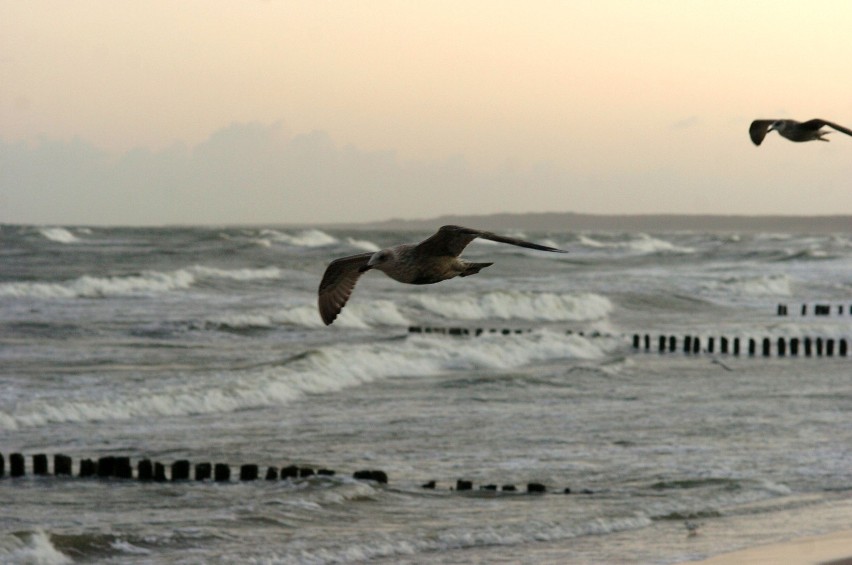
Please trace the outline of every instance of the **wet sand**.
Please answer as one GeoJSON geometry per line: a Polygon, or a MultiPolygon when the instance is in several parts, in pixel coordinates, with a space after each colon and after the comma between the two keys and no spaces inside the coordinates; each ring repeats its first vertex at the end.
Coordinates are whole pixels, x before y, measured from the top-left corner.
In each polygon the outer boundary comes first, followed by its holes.
{"type": "Polygon", "coordinates": [[[802,538],[779,543],[749,548],[715,556],[706,560],[689,562],[693,564],[710,565],[773,565],[781,563],[788,565],[852,565],[852,530],[848,530],[820,536],[802,538]]]}

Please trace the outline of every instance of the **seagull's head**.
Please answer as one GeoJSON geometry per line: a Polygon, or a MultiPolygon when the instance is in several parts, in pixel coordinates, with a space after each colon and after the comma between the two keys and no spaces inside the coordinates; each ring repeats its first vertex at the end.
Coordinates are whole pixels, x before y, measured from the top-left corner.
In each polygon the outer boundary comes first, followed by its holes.
{"type": "Polygon", "coordinates": [[[370,258],[367,264],[360,269],[362,273],[374,268],[382,270],[388,265],[392,263],[395,258],[394,250],[388,249],[384,249],[374,253],[370,258]]]}

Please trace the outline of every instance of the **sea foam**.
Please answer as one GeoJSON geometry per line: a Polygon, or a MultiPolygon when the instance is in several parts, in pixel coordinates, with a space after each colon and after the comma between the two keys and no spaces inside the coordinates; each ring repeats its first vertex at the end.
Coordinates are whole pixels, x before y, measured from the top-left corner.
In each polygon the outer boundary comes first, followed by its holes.
{"type": "Polygon", "coordinates": [[[677,246],[668,241],[653,237],[647,234],[639,233],[625,241],[603,242],[584,235],[580,236],[579,241],[583,246],[598,249],[610,249],[623,250],[637,254],[670,253],[694,253],[696,249],[688,247],[677,246]]]}
{"type": "Polygon", "coordinates": [[[66,229],[59,227],[42,227],[37,229],[42,236],[51,241],[65,244],[77,242],[79,239],[66,229]]]}
{"type": "Polygon", "coordinates": [[[11,565],[60,565],[72,563],[71,559],[57,549],[52,543],[49,537],[42,529],[30,532],[21,532],[9,533],[0,535],[0,562],[11,565]]]}
{"type": "Polygon", "coordinates": [[[789,296],[792,294],[791,289],[791,279],[786,275],[765,275],[767,276],[747,277],[732,277],[710,282],[706,286],[707,290],[722,292],[726,294],[743,294],[761,296],[789,296]]]}
{"type": "Polygon", "coordinates": [[[585,321],[602,319],[609,315],[612,310],[612,303],[605,297],[591,293],[573,295],[573,294],[537,293],[516,291],[495,291],[482,294],[444,295],[423,295],[416,298],[420,305],[427,310],[447,318],[465,320],[487,320],[491,319],[504,320],[516,319],[536,321],[585,321]]]}
{"type": "Polygon", "coordinates": [[[147,271],[137,275],[101,277],[85,275],[76,279],[59,283],[37,283],[21,282],[0,284],[0,296],[43,298],[101,298],[113,296],[131,296],[157,294],[190,288],[200,279],[227,279],[241,281],[246,281],[276,279],[282,276],[281,270],[273,267],[257,269],[245,269],[225,270],[201,266],[194,266],[169,272],[147,271]]]}
{"type": "Polygon", "coordinates": [[[295,361],[221,373],[216,376],[196,380],[178,376],[173,381],[154,383],[150,387],[135,385],[125,390],[104,391],[99,396],[76,399],[61,397],[16,403],[13,411],[0,417],[0,428],[7,429],[45,425],[49,423],[145,419],[155,416],[181,416],[194,414],[225,413],[249,408],[284,405],[301,399],[308,394],[328,394],[386,378],[429,376],[461,370],[483,369],[504,370],[566,358],[593,359],[605,356],[604,345],[578,336],[545,331],[529,334],[506,336],[491,336],[462,340],[431,336],[411,336],[403,341],[334,345],[307,352],[295,361]]]}
{"type": "Polygon", "coordinates": [[[329,234],[320,230],[314,229],[305,230],[294,234],[289,234],[275,230],[269,229],[261,231],[261,235],[274,242],[283,243],[287,245],[299,247],[321,247],[336,244],[339,240],[329,234]]]}

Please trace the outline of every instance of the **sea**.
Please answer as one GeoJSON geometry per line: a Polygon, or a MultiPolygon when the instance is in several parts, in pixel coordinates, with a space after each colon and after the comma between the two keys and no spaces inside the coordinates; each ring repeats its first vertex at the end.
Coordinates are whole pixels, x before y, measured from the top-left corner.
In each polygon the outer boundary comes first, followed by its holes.
{"type": "Polygon", "coordinates": [[[199,563],[302,564],[682,563],[752,546],[852,528],[852,355],[778,355],[776,339],[852,340],[852,232],[831,234],[574,231],[501,231],[565,250],[563,255],[477,240],[466,248],[464,258],[495,263],[477,275],[424,286],[402,285],[375,271],[364,274],[339,318],[327,328],[316,310],[317,287],[332,259],[428,238],[429,232],[271,227],[102,227],[1,225],[0,230],[0,452],[5,456],[5,476],[0,479],[0,563],[194,564],[199,563]],[[148,481],[78,477],[79,461],[112,456],[161,462],[168,475],[175,460],[229,465],[231,480],[148,481]],[[74,476],[33,475],[34,454],[71,456],[74,476]],[[699,338],[701,351],[657,351],[658,335],[699,338]],[[334,472],[266,481],[267,468],[294,466],[334,472]],[[771,355],[748,354],[746,340],[771,338],[771,355]],[[26,455],[26,476],[9,477],[10,453],[26,455]],[[721,338],[744,340],[740,354],[720,351],[721,338]],[[242,465],[258,464],[260,480],[240,480],[242,465]],[[382,471],[388,482],[354,476],[364,470],[382,471]],[[635,334],[651,336],[651,348],[633,347],[635,334]]]}

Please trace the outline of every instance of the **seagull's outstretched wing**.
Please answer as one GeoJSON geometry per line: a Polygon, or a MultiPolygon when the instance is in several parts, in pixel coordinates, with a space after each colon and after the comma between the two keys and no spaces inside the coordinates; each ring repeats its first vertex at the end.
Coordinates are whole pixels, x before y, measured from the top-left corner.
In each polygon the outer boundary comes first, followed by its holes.
{"type": "Polygon", "coordinates": [[[498,235],[491,232],[451,225],[444,225],[435,234],[417,245],[416,252],[424,256],[458,256],[470,242],[477,238],[487,239],[493,241],[533,249],[552,252],[567,253],[567,251],[522,240],[498,235]]]}
{"type": "Polygon", "coordinates": [[[753,143],[758,146],[762,143],[767,133],[769,128],[776,120],[772,119],[759,119],[752,122],[749,129],[749,134],[753,143]]]}
{"type": "Polygon", "coordinates": [[[368,252],[356,255],[340,258],[333,261],[327,267],[319,286],[318,293],[318,305],[322,321],[329,326],[336,318],[348,300],[358,279],[362,273],[362,268],[366,266],[373,253],[368,252]]]}
{"type": "Polygon", "coordinates": [[[816,131],[825,126],[830,127],[838,131],[846,134],[852,136],[852,130],[839,125],[832,122],[820,119],[813,119],[808,121],[807,121],[800,124],[801,127],[807,129],[816,131]]]}

